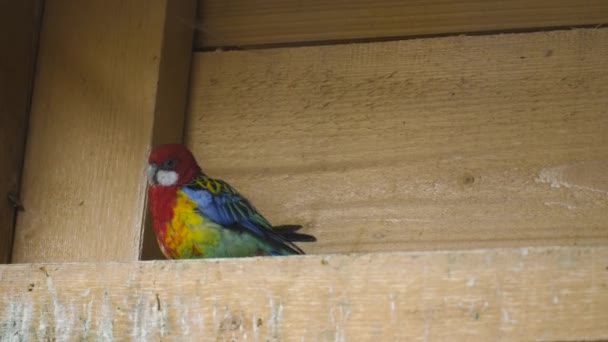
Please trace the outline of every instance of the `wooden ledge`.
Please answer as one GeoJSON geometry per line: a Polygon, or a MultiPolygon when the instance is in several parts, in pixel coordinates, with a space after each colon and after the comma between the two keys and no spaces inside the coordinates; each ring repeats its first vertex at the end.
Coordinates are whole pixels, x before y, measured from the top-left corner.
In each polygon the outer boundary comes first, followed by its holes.
{"type": "Polygon", "coordinates": [[[0,336],[14,336],[16,340],[47,339],[148,339],[269,341],[374,340],[450,339],[505,340],[593,340],[608,337],[608,247],[555,247],[431,252],[309,256],[297,257],[107,263],[29,264],[0,266],[0,336]]]}

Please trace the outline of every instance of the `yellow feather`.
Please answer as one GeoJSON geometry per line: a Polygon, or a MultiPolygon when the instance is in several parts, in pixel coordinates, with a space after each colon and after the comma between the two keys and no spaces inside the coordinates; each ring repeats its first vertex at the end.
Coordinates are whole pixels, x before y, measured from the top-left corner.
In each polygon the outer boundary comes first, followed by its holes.
{"type": "Polygon", "coordinates": [[[180,254],[183,251],[198,251],[201,246],[209,245],[212,246],[217,244],[220,238],[218,230],[211,228],[216,228],[214,223],[206,221],[203,216],[195,211],[196,203],[188,198],[184,192],[178,190],[176,202],[173,209],[174,213],[172,220],[168,224],[167,234],[165,236],[165,244],[172,250],[180,254]]]}

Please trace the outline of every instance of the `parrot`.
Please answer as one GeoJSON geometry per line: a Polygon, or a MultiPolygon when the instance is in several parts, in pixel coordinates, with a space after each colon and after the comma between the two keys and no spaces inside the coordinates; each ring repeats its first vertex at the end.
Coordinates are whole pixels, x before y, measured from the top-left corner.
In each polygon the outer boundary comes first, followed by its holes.
{"type": "Polygon", "coordinates": [[[154,147],[149,155],[147,171],[148,183],[148,204],[158,244],[167,259],[222,258],[260,256],[277,256],[305,254],[294,242],[313,242],[317,239],[313,236],[297,232],[302,225],[272,226],[247,199],[228,183],[220,179],[211,178],[204,173],[189,149],[181,144],[162,144],[154,147]]]}

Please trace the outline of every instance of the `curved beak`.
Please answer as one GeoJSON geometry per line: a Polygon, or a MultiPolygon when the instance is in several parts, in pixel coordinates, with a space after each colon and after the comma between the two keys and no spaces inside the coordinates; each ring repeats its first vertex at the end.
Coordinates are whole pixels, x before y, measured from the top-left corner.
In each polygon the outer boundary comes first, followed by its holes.
{"type": "Polygon", "coordinates": [[[147,176],[149,185],[155,185],[158,183],[156,179],[156,175],[158,170],[158,166],[156,164],[152,163],[148,165],[147,172],[147,176]]]}

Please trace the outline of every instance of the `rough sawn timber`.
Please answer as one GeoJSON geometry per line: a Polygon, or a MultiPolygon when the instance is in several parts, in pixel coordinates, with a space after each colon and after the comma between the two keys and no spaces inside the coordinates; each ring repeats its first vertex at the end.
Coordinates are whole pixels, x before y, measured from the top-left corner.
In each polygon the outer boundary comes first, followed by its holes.
{"type": "Polygon", "coordinates": [[[294,43],[412,36],[470,32],[501,31],[550,27],[563,27],[608,23],[608,2],[604,0],[416,0],[405,1],[393,0],[310,0],[306,1],[296,0],[199,0],[198,8],[200,23],[195,47],[257,45],[283,43],[294,43]]]}
{"type": "Polygon", "coordinates": [[[208,175],[229,181],[275,224],[296,223],[306,225],[304,230],[317,236],[318,243],[301,245],[307,253],[361,252],[588,244],[608,244],[608,54],[608,29],[584,29],[534,33],[422,39],[394,42],[240,51],[197,53],[193,59],[190,111],[187,116],[185,139],[208,175]]]}
{"type": "Polygon", "coordinates": [[[127,261],[139,259],[144,221],[146,185],[145,170],[148,152],[152,143],[181,140],[186,101],[195,6],[194,0],[174,1],[165,0],[107,1],[56,0],[45,3],[22,180],[22,200],[26,210],[18,214],[12,256],[14,262],[40,262],[117,260],[127,261]]]}
{"type": "Polygon", "coordinates": [[[600,340],[608,337],[608,247],[543,247],[534,248],[349,255],[339,255],[221,260],[155,261],[150,262],[39,264],[0,266],[0,336],[20,340],[112,339],[116,340],[269,341],[358,341],[471,340],[486,341],[509,340],[600,340]]]}

